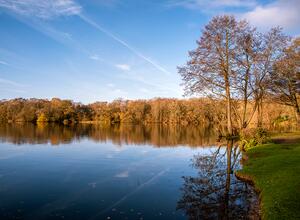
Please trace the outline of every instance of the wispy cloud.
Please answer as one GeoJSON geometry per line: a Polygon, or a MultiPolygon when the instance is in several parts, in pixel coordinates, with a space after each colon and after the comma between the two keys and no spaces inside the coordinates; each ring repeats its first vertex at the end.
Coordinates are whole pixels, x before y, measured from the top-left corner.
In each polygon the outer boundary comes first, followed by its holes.
{"type": "Polygon", "coordinates": [[[90,3],[96,5],[105,6],[111,8],[116,6],[120,4],[121,2],[118,0],[90,0],[90,3]]]}
{"type": "Polygon", "coordinates": [[[4,84],[17,87],[25,87],[28,86],[14,81],[13,81],[1,78],[0,79],[0,84],[4,84]]]}
{"type": "Polygon", "coordinates": [[[178,84],[171,83],[169,79],[169,77],[167,82],[161,83],[159,81],[155,83],[156,82],[151,82],[151,80],[145,79],[140,72],[137,72],[131,71],[124,74],[120,75],[120,77],[138,82],[148,86],[154,89],[155,90],[151,90],[151,92],[156,92],[168,94],[171,94],[175,96],[181,97],[181,93],[182,95],[183,93],[182,89],[178,88],[178,84]]]}
{"type": "Polygon", "coordinates": [[[125,41],[118,37],[108,30],[102,27],[94,21],[82,13],[82,7],[78,3],[73,0],[20,0],[0,0],[0,7],[5,8],[11,11],[20,15],[35,17],[45,19],[51,19],[56,17],[65,16],[77,15],[84,21],[95,28],[108,36],[134,53],[134,54],[153,66],[153,67],[162,72],[169,75],[170,73],[165,68],[158,64],[148,57],[143,54],[125,41]]]}
{"type": "Polygon", "coordinates": [[[220,13],[228,13],[237,15],[239,18],[248,20],[252,24],[260,28],[264,29],[276,26],[280,26],[284,28],[289,31],[294,31],[299,32],[300,14],[300,0],[279,0],[263,2],[256,0],[170,0],[166,3],[168,7],[180,7],[193,10],[199,10],[203,12],[212,14],[212,15],[220,13]]]}
{"type": "Polygon", "coordinates": [[[131,66],[127,64],[116,64],[115,66],[119,69],[125,71],[129,71],[131,68],[131,66]]]}
{"type": "Polygon", "coordinates": [[[241,17],[248,20],[253,24],[261,28],[269,28],[275,26],[280,26],[289,30],[298,29],[299,32],[300,16],[300,0],[279,0],[272,3],[265,5],[257,5],[254,9],[243,14],[241,14],[241,17]]]}
{"type": "Polygon", "coordinates": [[[167,6],[174,7],[183,7],[189,9],[196,9],[203,10],[214,9],[231,8],[235,8],[239,7],[240,8],[254,7],[256,5],[256,1],[254,0],[205,0],[170,0],[167,4],[167,6]]]}
{"type": "Polygon", "coordinates": [[[16,13],[27,16],[33,16],[38,17],[44,19],[50,19],[55,17],[76,15],[80,14],[82,9],[81,6],[74,1],[72,0],[0,0],[0,7],[8,9],[16,13]]]}
{"type": "Polygon", "coordinates": [[[100,31],[108,36],[128,49],[136,55],[142,59],[150,64],[158,70],[164,73],[169,75],[171,73],[164,68],[150,59],[151,58],[147,57],[126,42],[109,31],[105,29],[95,22],[82,14],[78,15],[87,23],[89,24],[100,31]]]}
{"type": "Polygon", "coordinates": [[[104,60],[97,55],[98,54],[94,54],[89,57],[89,58],[96,61],[100,61],[104,60]]]}
{"type": "Polygon", "coordinates": [[[116,87],[115,86],[115,84],[111,83],[108,83],[106,86],[110,88],[116,87]]]}
{"type": "Polygon", "coordinates": [[[23,89],[26,87],[28,87],[28,86],[14,81],[2,78],[0,78],[0,90],[3,91],[18,93],[25,93],[27,92],[23,89]]]}
{"type": "Polygon", "coordinates": [[[73,39],[72,34],[69,33],[64,31],[59,30],[55,28],[48,22],[44,22],[44,21],[40,19],[36,19],[24,18],[23,16],[19,16],[19,14],[13,14],[14,18],[28,26],[40,32],[41,33],[57,42],[62,44],[62,45],[70,47],[70,48],[79,50],[88,56],[91,56],[92,53],[84,48],[80,43],[73,39]]]}
{"type": "Polygon", "coordinates": [[[8,65],[8,63],[4,61],[0,60],[0,64],[3,65],[8,65]]]}
{"type": "Polygon", "coordinates": [[[27,93],[27,91],[18,89],[14,89],[4,88],[0,88],[1,91],[11,92],[16,93],[27,93]]]}

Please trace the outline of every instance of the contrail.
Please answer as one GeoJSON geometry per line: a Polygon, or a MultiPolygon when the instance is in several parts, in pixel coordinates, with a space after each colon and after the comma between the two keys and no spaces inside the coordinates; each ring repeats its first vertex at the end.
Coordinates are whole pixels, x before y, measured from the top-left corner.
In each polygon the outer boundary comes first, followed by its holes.
{"type": "Polygon", "coordinates": [[[105,29],[96,23],[92,20],[85,16],[81,14],[78,14],[79,17],[87,23],[113,39],[131,51],[136,55],[144,60],[149,63],[157,69],[163,72],[168,75],[172,74],[171,73],[161,66],[154,62],[149,58],[145,56],[141,53],[135,49],[130,45],[121,39],[119,38],[109,31],[105,29]]]}

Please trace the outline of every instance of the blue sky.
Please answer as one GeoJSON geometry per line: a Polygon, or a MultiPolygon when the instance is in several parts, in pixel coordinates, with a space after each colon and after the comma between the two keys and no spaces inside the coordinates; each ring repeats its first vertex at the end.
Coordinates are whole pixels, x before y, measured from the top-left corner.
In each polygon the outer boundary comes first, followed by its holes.
{"type": "Polygon", "coordinates": [[[195,47],[195,41],[200,37],[201,29],[214,15],[223,14],[235,14],[239,19],[244,18],[264,31],[273,26],[281,25],[285,32],[293,36],[298,36],[300,32],[300,0],[280,0],[274,1],[244,0],[50,0],[0,0],[0,99],[7,99],[21,97],[51,98],[55,97],[88,103],[96,101],[110,101],[117,98],[134,99],[143,99],[157,97],[172,97],[181,98],[183,93],[180,85],[181,80],[176,67],[185,63],[187,59],[187,52],[195,47]]]}

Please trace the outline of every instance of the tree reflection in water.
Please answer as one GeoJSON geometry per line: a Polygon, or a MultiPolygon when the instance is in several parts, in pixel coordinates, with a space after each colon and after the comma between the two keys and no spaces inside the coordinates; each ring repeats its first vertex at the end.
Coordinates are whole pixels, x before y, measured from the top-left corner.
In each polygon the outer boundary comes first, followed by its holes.
{"type": "Polygon", "coordinates": [[[239,163],[240,153],[238,146],[233,144],[233,140],[227,142],[227,147],[220,147],[214,152],[209,155],[195,155],[192,161],[192,167],[198,170],[197,176],[183,176],[184,183],[181,189],[182,193],[182,197],[177,204],[177,209],[183,210],[185,212],[189,219],[259,219],[257,211],[258,203],[255,192],[252,187],[245,183],[238,180],[233,173],[234,170],[239,169],[240,165],[239,163]]]}
{"type": "Polygon", "coordinates": [[[26,143],[33,144],[42,144],[49,143],[52,145],[66,144],[83,140],[87,138],[96,142],[104,142],[111,141],[113,144],[121,146],[124,144],[149,144],[157,147],[185,145],[192,147],[207,146],[214,146],[216,137],[213,127],[168,125],[158,124],[141,125],[125,124],[118,125],[82,124],[76,124],[68,126],[53,124],[39,124],[35,125],[30,123],[20,124],[0,124],[0,141],[9,142],[16,144],[22,144],[26,143]]]}

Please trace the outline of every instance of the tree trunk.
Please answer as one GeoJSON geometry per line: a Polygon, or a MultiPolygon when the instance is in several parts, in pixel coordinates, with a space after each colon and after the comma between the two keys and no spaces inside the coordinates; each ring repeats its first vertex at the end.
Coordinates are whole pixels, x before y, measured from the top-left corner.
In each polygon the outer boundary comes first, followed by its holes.
{"type": "MultiPolygon", "coordinates": [[[[243,103],[243,109],[242,122],[241,129],[245,129],[247,126],[246,114],[247,110],[248,98],[248,86],[250,66],[248,64],[245,77],[245,84],[243,94],[244,98],[243,103]]],[[[247,57],[247,61],[249,64],[248,56],[247,57]]]]}
{"type": "Polygon", "coordinates": [[[231,106],[231,98],[229,89],[229,85],[228,87],[226,86],[227,104],[227,130],[229,135],[232,135],[233,133],[232,125],[231,106]]]}
{"type": "Polygon", "coordinates": [[[295,104],[294,103],[295,112],[297,127],[298,129],[300,125],[300,107],[298,101],[296,93],[294,96],[295,104]]]}
{"type": "Polygon", "coordinates": [[[296,126],[297,130],[300,126],[300,110],[298,104],[295,106],[295,110],[296,122],[297,123],[296,126]]]}
{"type": "Polygon", "coordinates": [[[247,127],[246,116],[247,106],[248,102],[247,98],[244,98],[243,105],[243,112],[242,119],[242,123],[241,127],[242,125],[241,129],[245,129],[247,127]]]}
{"type": "Polygon", "coordinates": [[[257,117],[257,127],[260,128],[262,127],[263,123],[263,97],[262,99],[263,95],[260,95],[258,99],[258,104],[257,108],[258,112],[257,117]]]}
{"type": "Polygon", "coordinates": [[[232,123],[231,103],[230,85],[229,77],[230,73],[229,60],[229,42],[228,29],[226,32],[226,72],[224,73],[224,77],[226,93],[227,111],[227,129],[228,135],[232,135],[233,134],[232,123]]]}

